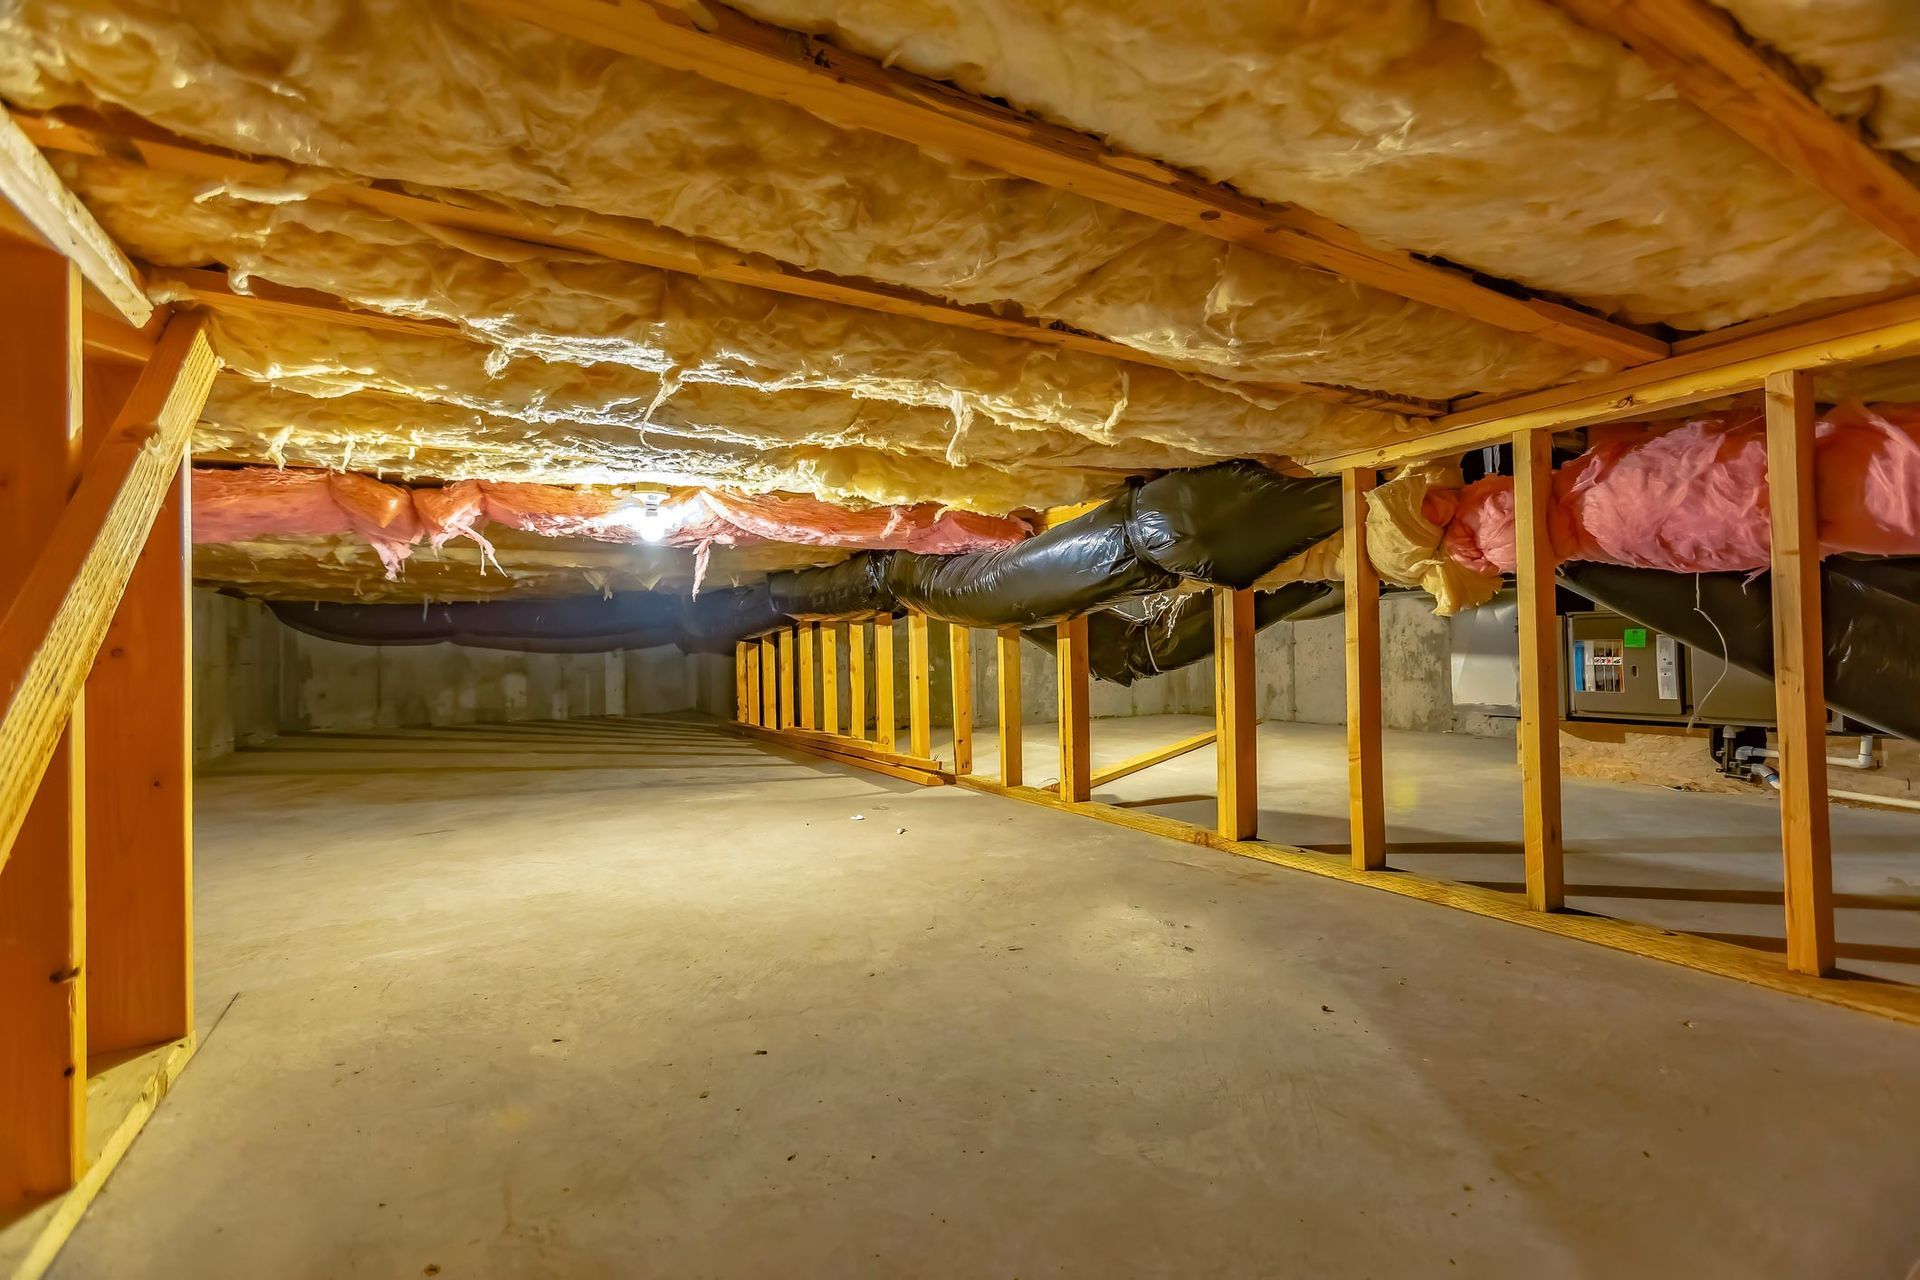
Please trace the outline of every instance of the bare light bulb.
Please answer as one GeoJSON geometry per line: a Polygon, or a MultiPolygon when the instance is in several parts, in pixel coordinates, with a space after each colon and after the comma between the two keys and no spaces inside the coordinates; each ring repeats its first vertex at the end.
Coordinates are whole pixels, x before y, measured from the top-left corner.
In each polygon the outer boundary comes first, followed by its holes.
{"type": "Polygon", "coordinates": [[[641,539],[649,543],[659,543],[669,531],[671,521],[663,506],[664,494],[650,493],[641,496],[642,508],[633,516],[633,526],[641,539]]]}

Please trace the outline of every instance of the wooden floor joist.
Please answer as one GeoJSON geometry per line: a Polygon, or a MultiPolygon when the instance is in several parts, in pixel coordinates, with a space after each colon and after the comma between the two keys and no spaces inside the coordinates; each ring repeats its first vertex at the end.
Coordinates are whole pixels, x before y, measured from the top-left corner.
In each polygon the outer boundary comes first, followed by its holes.
{"type": "Polygon", "coordinates": [[[1699,109],[1912,253],[1920,254],[1920,191],[1892,152],[1880,149],[1863,136],[1858,124],[1832,116],[1787,71],[1748,42],[1727,10],[1703,0],[1554,0],[1555,4],[1587,28],[1613,37],[1629,48],[1699,109]]]}
{"type": "Polygon", "coordinates": [[[1348,228],[1296,206],[1267,204],[1158,161],[1120,152],[1088,134],[1052,125],[997,103],[843,50],[823,40],[763,23],[715,3],[685,7],[663,0],[466,0],[478,7],[790,105],[843,127],[865,128],[944,156],[954,156],[1227,242],[1340,275],[1357,283],[1627,365],[1665,356],[1666,343],[1563,303],[1489,287],[1465,271],[1369,242],[1348,228]]]}
{"type": "Polygon", "coordinates": [[[0,119],[0,233],[55,253],[75,265],[86,285],[126,323],[136,328],[146,325],[155,312],[142,279],[124,252],[61,181],[30,136],[12,118],[0,119]]]}
{"type": "MultiPolygon", "coordinates": [[[[347,181],[305,192],[306,198],[356,206],[415,224],[451,228],[473,237],[496,237],[508,244],[533,244],[688,275],[1094,355],[1134,365],[1227,377],[1232,370],[1171,359],[1049,320],[950,302],[898,286],[814,272],[651,228],[648,235],[627,237],[544,224],[490,201],[463,198],[454,191],[439,199],[389,184],[347,181]]],[[[188,142],[133,119],[102,120],[83,113],[41,114],[15,111],[9,119],[38,148],[95,156],[136,157],[152,169],[244,185],[273,185],[284,179],[284,165],[188,142]]],[[[245,292],[236,291],[223,271],[190,268],[148,268],[204,306],[241,313],[265,311],[285,317],[397,332],[459,335],[459,327],[447,321],[390,315],[353,306],[324,293],[253,278],[245,292]]],[[[1443,402],[1386,392],[1303,381],[1262,379],[1250,388],[1427,419],[1446,412],[1443,402]]]]}

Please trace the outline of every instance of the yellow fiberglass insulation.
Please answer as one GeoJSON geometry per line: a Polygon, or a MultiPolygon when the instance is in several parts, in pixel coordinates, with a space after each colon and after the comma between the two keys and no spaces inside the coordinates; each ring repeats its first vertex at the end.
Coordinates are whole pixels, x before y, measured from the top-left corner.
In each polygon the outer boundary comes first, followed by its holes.
{"type": "Polygon", "coordinates": [[[1375,443],[1405,429],[1397,417],[1297,397],[1268,409],[1234,399],[1241,411],[1226,429],[1172,415],[1150,422],[1124,417],[1109,440],[1091,440],[1060,431],[1000,431],[966,435],[956,448],[956,421],[951,413],[818,391],[765,392],[736,385],[704,383],[677,386],[657,375],[622,364],[574,365],[522,358],[497,359],[488,347],[457,336],[379,332],[260,314],[221,314],[212,320],[218,349],[227,368],[249,378],[320,396],[370,388],[532,421],[593,423],[692,439],[756,445],[856,446],[943,458],[1006,464],[1102,465],[1132,470],[1188,465],[1213,457],[1292,454],[1309,441],[1328,452],[1375,443]]]}
{"type": "Polygon", "coordinates": [[[230,375],[217,379],[194,438],[195,455],[204,459],[362,471],[397,480],[495,479],[565,484],[634,484],[698,485],[752,493],[803,492],[852,505],[931,502],[998,515],[1025,507],[1070,504],[1097,496],[1117,481],[1111,474],[1064,468],[1005,469],[981,465],[951,467],[937,460],[858,448],[791,447],[759,449],[683,440],[626,426],[563,421],[533,424],[426,399],[360,390],[318,398],[230,375]]]}
{"type": "MultiPolygon", "coordinates": [[[[956,462],[975,448],[992,452],[997,429],[1048,433],[1019,441],[1018,453],[1071,446],[1065,435],[1096,442],[1177,435],[1197,456],[1240,453],[1268,414],[1241,393],[1177,373],[938,324],[756,290],[497,238],[436,232],[354,207],[252,193],[244,200],[207,192],[195,179],[127,164],[66,157],[61,173],[129,253],[171,267],[226,264],[243,290],[250,276],[323,291],[376,311],[450,321],[508,356],[583,365],[614,364],[666,376],[670,387],[710,383],[771,391],[838,391],[853,397],[937,410],[951,420],[944,449],[956,462]]],[[[1376,423],[1383,437],[1401,428],[1397,419],[1381,414],[1376,423]]]]}
{"type": "MultiPolygon", "coordinates": [[[[1269,200],[1296,203],[1396,247],[1430,253],[1639,320],[1701,330],[1827,298],[1864,294],[1920,277],[1913,258],[1690,105],[1614,39],[1583,29],[1547,0],[1228,0],[1196,6],[1152,0],[736,0],[736,6],[778,25],[823,34],[848,47],[991,96],[1269,200]]],[[[1726,0],[1734,12],[1793,9],[1806,28],[1824,27],[1834,6],[1822,0],[1726,0]]],[[[1849,15],[1871,6],[1870,0],[1841,0],[1849,15]]],[[[1912,9],[1904,0],[1881,0],[1883,10],[1912,9]]]]}
{"type": "Polygon", "coordinates": [[[1772,47],[1812,75],[1815,98],[1832,114],[1862,122],[1878,145],[1920,161],[1920,7],[1907,0],[1714,0],[1722,8],[1730,12],[1750,36],[1772,47]]]}
{"type": "MultiPolygon", "coordinates": [[[[115,104],[193,140],[355,175],[476,192],[523,204],[642,220],[733,249],[844,276],[874,279],[965,302],[1008,305],[1152,351],[1193,354],[1232,379],[1327,381],[1433,398],[1544,385],[1597,367],[1587,357],[1274,260],[1250,266],[1209,239],[1180,231],[1168,243],[1159,223],[1035,184],[935,158],[869,131],[837,128],[791,107],[563,38],[447,0],[12,0],[0,7],[0,94],[25,107],[115,104]]],[[[1129,82],[1124,92],[1144,104],[1156,96],[1129,82]]]]}

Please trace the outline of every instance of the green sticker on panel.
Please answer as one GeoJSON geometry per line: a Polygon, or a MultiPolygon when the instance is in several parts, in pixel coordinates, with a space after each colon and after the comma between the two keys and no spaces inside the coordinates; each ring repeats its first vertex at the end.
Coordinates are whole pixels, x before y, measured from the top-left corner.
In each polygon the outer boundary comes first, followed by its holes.
{"type": "Polygon", "coordinates": [[[1626,628],[1623,634],[1623,643],[1625,648],[1646,648],[1648,643],[1648,631],[1644,628],[1626,628]]]}

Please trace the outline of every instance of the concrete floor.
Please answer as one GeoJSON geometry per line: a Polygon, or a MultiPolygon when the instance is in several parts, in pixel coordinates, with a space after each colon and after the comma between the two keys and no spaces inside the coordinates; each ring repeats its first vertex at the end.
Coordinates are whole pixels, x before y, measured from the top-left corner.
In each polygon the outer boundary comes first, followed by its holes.
{"type": "MultiPolygon", "coordinates": [[[[1704,935],[1785,954],[1778,804],[1768,795],[1728,796],[1569,778],[1562,781],[1568,904],[1575,908],[1704,935]]],[[[1520,783],[1511,741],[1446,734],[1387,733],[1384,754],[1390,868],[1519,892],[1523,886],[1520,783]]],[[[1844,970],[1920,984],[1920,813],[1837,804],[1831,808],[1838,957],[1844,970]]],[[[1260,726],[1260,835],[1274,841],[1345,852],[1348,837],[1346,744],[1343,727],[1269,722],[1260,726]]],[[[1211,826],[1215,820],[1215,762],[1210,747],[1097,789],[1092,797],[1211,826]]],[[[1096,769],[1212,727],[1208,716],[1159,716],[1094,721],[1091,737],[1096,769]]],[[[1058,776],[1057,741],[1052,724],[1029,726],[1022,738],[1029,784],[1048,782],[1058,776]]],[[[977,737],[975,770],[997,777],[997,743],[990,730],[977,737]]],[[[935,741],[946,752],[951,738],[942,733],[935,741]]]]}
{"type": "MultiPolygon", "coordinates": [[[[1509,925],[958,789],[922,789],[657,720],[298,739],[241,756],[199,780],[198,892],[204,1046],[56,1264],[55,1277],[1205,1276],[1902,1277],[1920,1256],[1920,1030],[1509,925]]],[[[1458,814],[1408,824],[1401,792],[1396,838],[1451,842],[1458,814]]],[[[1458,778],[1454,758],[1415,770],[1396,741],[1393,774],[1458,778]]],[[[1639,822],[1640,790],[1608,786],[1612,817],[1639,822]]],[[[1691,809],[1676,841],[1713,829],[1712,811],[1691,809]]],[[[1269,789],[1273,809],[1313,818],[1302,797],[1269,789]]],[[[1111,722],[1095,727],[1103,751],[1120,752],[1111,722]]]]}

